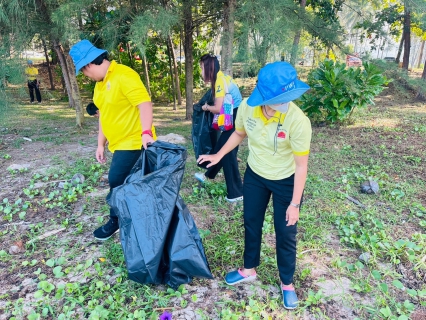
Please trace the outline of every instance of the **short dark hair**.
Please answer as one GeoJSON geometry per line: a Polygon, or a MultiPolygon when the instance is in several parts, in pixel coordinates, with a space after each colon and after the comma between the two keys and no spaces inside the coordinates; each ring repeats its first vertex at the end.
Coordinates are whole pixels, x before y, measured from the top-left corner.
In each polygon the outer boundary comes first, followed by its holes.
{"type": "Polygon", "coordinates": [[[103,53],[93,60],[91,63],[97,65],[101,65],[104,59],[105,60],[109,61],[108,58],[108,54],[109,53],[105,52],[103,53]]]}

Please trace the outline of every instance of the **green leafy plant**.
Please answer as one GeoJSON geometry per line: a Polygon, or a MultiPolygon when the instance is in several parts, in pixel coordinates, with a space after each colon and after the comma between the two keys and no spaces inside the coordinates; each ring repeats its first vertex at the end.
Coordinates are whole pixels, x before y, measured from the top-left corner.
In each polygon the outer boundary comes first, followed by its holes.
{"type": "Polygon", "coordinates": [[[373,99],[378,95],[391,80],[387,79],[376,66],[368,62],[363,62],[363,68],[347,68],[344,63],[335,62],[327,59],[321,63],[318,68],[310,72],[308,76],[308,83],[311,87],[310,91],[301,97],[302,104],[299,106],[316,122],[320,122],[325,121],[329,123],[343,124],[349,121],[353,111],[357,108],[362,108],[371,105],[375,105],[373,99]]]}

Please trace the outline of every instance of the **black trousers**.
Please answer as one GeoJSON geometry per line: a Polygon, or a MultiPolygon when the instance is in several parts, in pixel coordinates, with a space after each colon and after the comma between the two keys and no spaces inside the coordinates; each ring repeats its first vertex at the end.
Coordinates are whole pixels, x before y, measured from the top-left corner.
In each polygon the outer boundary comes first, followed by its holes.
{"type": "Polygon", "coordinates": [[[30,97],[30,101],[33,102],[34,102],[34,90],[36,94],[36,98],[38,102],[41,102],[41,96],[39,88],[37,79],[33,80],[28,80],[27,84],[29,91],[30,97]]]}
{"type": "Polygon", "coordinates": [[[262,230],[266,209],[272,193],[273,197],[274,223],[276,240],[276,248],[277,262],[280,278],[283,284],[288,285],[293,283],[293,276],[295,271],[296,259],[296,244],[297,224],[292,226],[286,226],[286,211],[292,199],[294,186],[294,175],[282,180],[268,180],[259,176],[248,166],[247,167],[244,178],[244,219],[245,237],[244,268],[254,268],[260,265],[260,255],[262,236],[262,230]]]}
{"type": "MultiPolygon", "coordinates": [[[[141,150],[116,150],[113,155],[111,165],[109,171],[108,178],[110,187],[110,191],[105,199],[108,199],[111,195],[112,189],[119,186],[123,184],[126,178],[130,174],[131,170],[139,158],[141,154],[141,150]]],[[[110,218],[114,218],[117,219],[118,217],[112,208],[110,208],[110,218]]]]}
{"type": "MultiPolygon", "coordinates": [[[[237,156],[238,150],[238,146],[222,158],[220,162],[213,166],[207,169],[205,176],[211,179],[214,179],[219,171],[223,168],[225,180],[227,188],[227,197],[231,199],[239,197],[243,195],[243,189],[241,177],[238,166],[237,156]]],[[[217,153],[224,145],[235,130],[234,128],[228,131],[221,132],[216,144],[212,153],[213,154],[217,153]]],[[[238,107],[233,112],[234,124],[237,115],[238,107]]]]}

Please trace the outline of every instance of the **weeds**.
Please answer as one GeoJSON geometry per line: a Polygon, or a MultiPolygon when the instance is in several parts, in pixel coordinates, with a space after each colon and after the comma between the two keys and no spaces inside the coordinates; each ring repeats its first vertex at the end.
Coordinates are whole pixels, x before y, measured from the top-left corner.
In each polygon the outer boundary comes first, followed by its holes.
{"type": "MultiPolygon", "coordinates": [[[[86,198],[98,187],[108,168],[91,159],[69,152],[66,156],[49,153],[52,166],[45,174],[31,169],[11,172],[10,185],[20,182],[19,189],[6,193],[0,200],[0,259],[2,266],[1,277],[17,283],[27,278],[34,279],[34,285],[29,291],[30,299],[13,297],[13,291],[2,292],[0,312],[14,319],[157,319],[164,310],[175,313],[184,310],[192,310],[200,319],[268,319],[303,318],[306,314],[323,319],[338,318],[329,307],[333,304],[341,308],[341,304],[354,311],[359,319],[409,319],[413,312],[426,304],[426,288],[424,284],[426,236],[424,197],[425,183],[422,179],[424,156],[420,151],[426,148],[421,138],[426,129],[423,116],[398,113],[396,109],[383,112],[383,105],[371,110],[354,114],[355,124],[344,129],[314,128],[310,165],[298,229],[298,263],[294,280],[300,300],[300,309],[288,314],[282,307],[275,251],[272,209],[270,204],[265,217],[258,280],[254,286],[247,285],[234,287],[226,286],[222,280],[227,271],[243,265],[244,242],[243,207],[225,202],[226,188],[223,177],[219,176],[212,182],[201,186],[192,178],[197,169],[190,144],[186,172],[181,188],[181,196],[193,211],[212,272],[215,276],[214,282],[198,279],[175,290],[163,286],[143,285],[129,281],[119,238],[115,237],[100,245],[91,241],[93,229],[107,219],[108,208],[103,198],[86,198]],[[317,283],[327,279],[337,280],[347,278],[348,286],[341,301],[317,287],[317,283]],[[379,184],[379,194],[368,195],[360,193],[360,184],[371,179],[379,184]],[[371,126],[376,119],[386,120],[395,117],[403,124],[408,121],[409,126],[371,126]],[[25,252],[18,255],[9,254],[10,245],[22,241],[25,252]],[[52,230],[66,228],[62,234],[37,241],[33,240],[52,230]],[[84,181],[70,181],[77,172],[85,177],[84,181]],[[358,199],[363,207],[348,201],[347,195],[358,199]],[[83,213],[75,214],[75,204],[82,204],[83,213]],[[370,255],[366,262],[357,258],[364,252],[370,255]],[[202,294],[208,287],[210,296],[202,294]],[[409,149],[410,142],[418,143],[409,149]]],[[[87,140],[88,129],[72,134],[74,123],[72,111],[59,107],[56,114],[43,116],[41,112],[32,120],[18,114],[7,121],[18,121],[8,126],[20,129],[20,122],[32,127],[25,135],[39,135],[32,141],[60,143],[90,144],[87,140]],[[50,124],[63,121],[63,136],[55,136],[57,130],[50,124]]],[[[166,108],[159,107],[164,125],[158,130],[165,133],[173,132],[189,136],[189,121],[171,121],[177,116],[166,108]]],[[[14,142],[0,157],[5,165],[19,157],[14,148],[24,142],[14,142]]],[[[245,141],[240,148],[239,157],[244,160],[239,164],[243,173],[248,153],[245,141]]],[[[184,110],[178,117],[184,118],[184,110]]]]}

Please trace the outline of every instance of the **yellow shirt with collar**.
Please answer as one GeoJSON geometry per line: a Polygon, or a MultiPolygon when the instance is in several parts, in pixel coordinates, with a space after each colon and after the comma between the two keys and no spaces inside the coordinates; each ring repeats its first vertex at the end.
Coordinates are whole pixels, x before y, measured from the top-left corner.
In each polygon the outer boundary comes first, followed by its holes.
{"type": "MultiPolygon", "coordinates": [[[[141,126],[139,110],[137,106],[142,103],[151,101],[150,97],[137,72],[127,66],[119,64],[115,61],[111,61],[110,65],[103,80],[96,83],[93,100],[99,110],[101,123],[103,132],[108,141],[108,148],[112,153],[116,150],[140,150],[142,147],[142,139],[141,134],[143,130],[141,126]]],[[[156,139],[155,129],[152,125],[153,138],[156,139]]]]}
{"type": "Polygon", "coordinates": [[[36,75],[38,75],[38,69],[34,67],[27,67],[25,70],[25,72],[27,76],[27,80],[32,81],[36,79],[36,75]]]}
{"type": "Polygon", "coordinates": [[[290,102],[287,112],[283,113],[276,111],[273,117],[268,120],[263,114],[261,106],[251,107],[247,104],[247,99],[244,99],[240,105],[235,124],[236,130],[247,133],[249,150],[248,164],[255,173],[264,178],[270,180],[280,180],[288,177],[295,173],[295,166],[294,155],[302,156],[309,154],[312,131],[310,120],[296,104],[290,102]]]}
{"type": "Polygon", "coordinates": [[[215,85],[215,98],[224,97],[226,93],[228,93],[230,93],[233,99],[234,107],[234,109],[239,107],[240,104],[242,100],[241,92],[240,91],[237,84],[235,82],[230,76],[226,75],[221,71],[218,71],[216,80],[215,85]],[[226,82],[226,87],[225,84],[225,80],[226,82]],[[226,92],[226,88],[227,88],[227,92],[226,92]]]}

